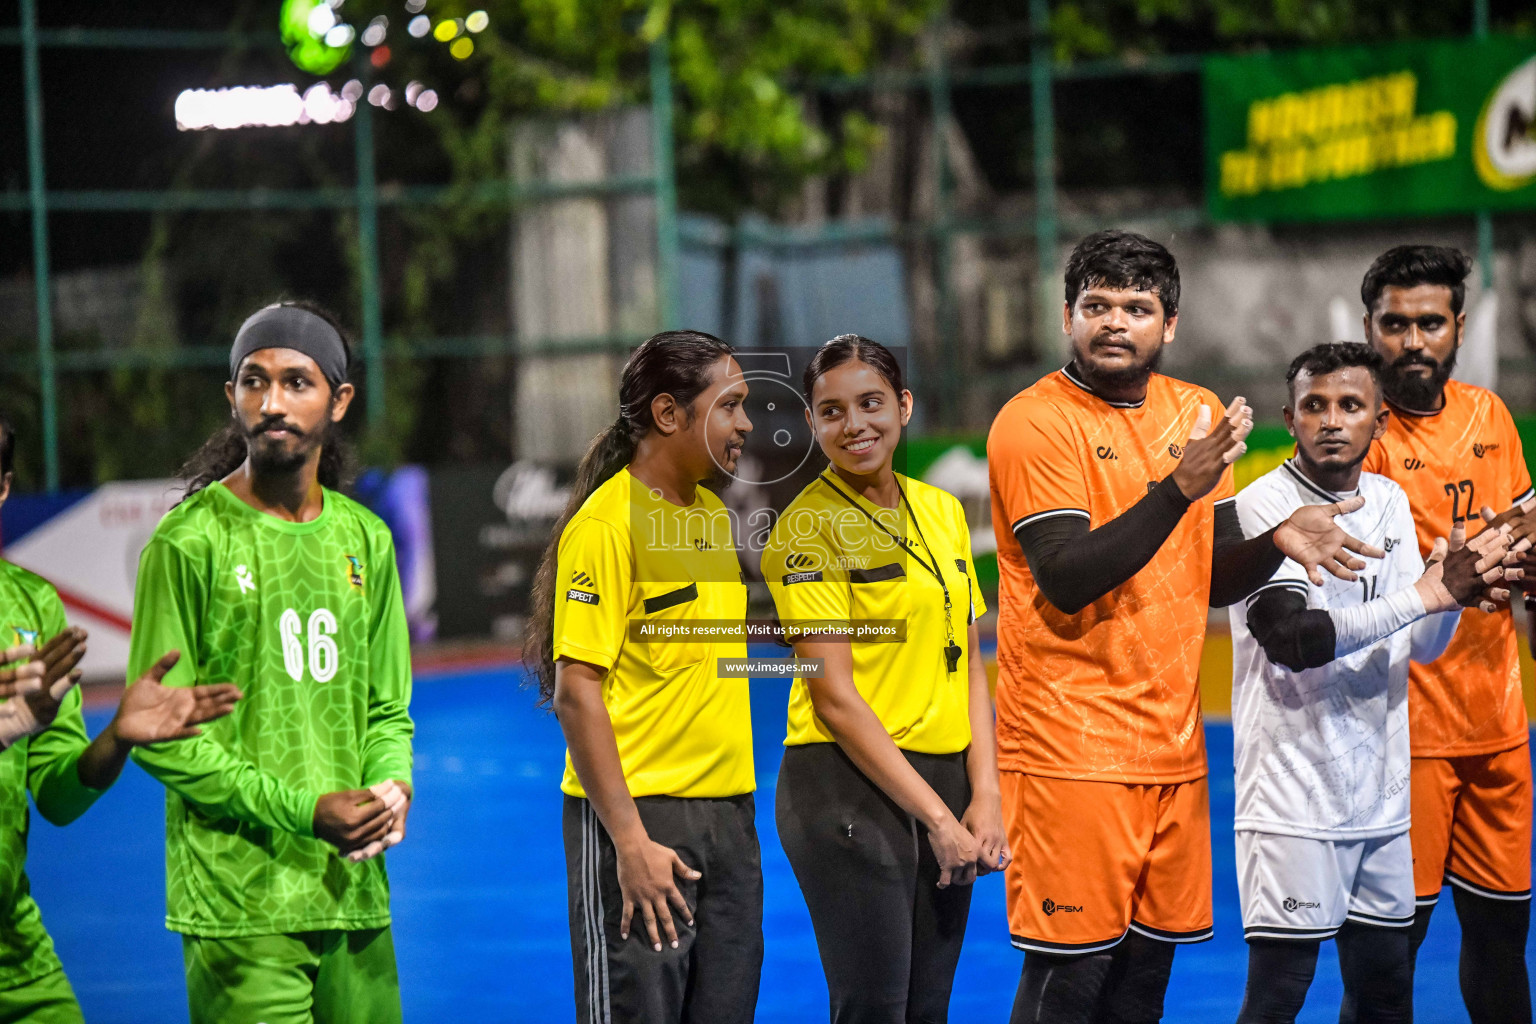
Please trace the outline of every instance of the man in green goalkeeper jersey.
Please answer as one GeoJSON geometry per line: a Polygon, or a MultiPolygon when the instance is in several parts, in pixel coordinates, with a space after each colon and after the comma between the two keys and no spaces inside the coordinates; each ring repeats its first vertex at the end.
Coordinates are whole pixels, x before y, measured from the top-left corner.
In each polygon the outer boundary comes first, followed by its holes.
{"type": "Polygon", "coordinates": [[[379,518],[337,491],[345,459],[335,430],[353,398],[346,343],[331,316],[307,305],[285,303],[264,308],[245,321],[232,346],[227,394],[233,420],[183,467],[188,496],[164,517],[140,558],[129,663],[137,669],[169,646],[186,654],[165,681],[231,680],[247,695],[232,715],[190,742],[138,749],[134,759],[167,787],[167,927],[181,933],[193,1024],[390,1024],[401,1016],[385,865],[375,854],[403,838],[411,790],[410,666],[407,627],[390,532],[379,518]]]}
{"type": "MultiPolygon", "coordinates": [[[[40,577],[6,561],[0,562],[0,657],[0,719],[0,1024],[25,1021],[35,1024],[80,1024],[81,1012],[34,901],[24,869],[29,818],[28,790],[42,815],[55,825],[67,825],[86,811],[117,778],[134,744],[196,735],[196,724],[227,714],[239,694],[233,685],[214,685],[183,689],[163,688],[158,681],[177,660],[175,652],[161,658],[124,694],[114,720],[92,742],[84,728],[76,667],[85,652],[85,632],[66,625],[62,602],[54,589],[40,577]]],[[[0,416],[0,506],[9,496],[15,440],[10,424],[0,416]]]]}

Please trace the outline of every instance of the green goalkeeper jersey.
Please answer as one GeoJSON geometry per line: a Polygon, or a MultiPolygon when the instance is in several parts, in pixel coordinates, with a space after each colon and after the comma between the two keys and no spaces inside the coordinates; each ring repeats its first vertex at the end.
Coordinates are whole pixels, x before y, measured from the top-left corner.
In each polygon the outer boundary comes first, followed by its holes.
{"type": "Polygon", "coordinates": [[[217,482],[185,499],[162,519],[140,559],[130,650],[130,678],[139,675],[169,649],[183,652],[166,684],[236,682],[244,694],[231,715],[205,726],[198,738],[135,749],[134,759],[167,787],[167,927],[190,935],[218,937],[384,927],[390,920],[384,857],[353,865],[312,833],[317,798],[329,792],[412,778],[409,639],[390,532],[378,517],[336,491],[324,491],[322,512],[311,522],[294,523],[257,511],[217,482]]]}
{"type": "MultiPolygon", "coordinates": [[[[89,742],[82,718],[79,688],[69,691],[52,725],[35,736],[24,737],[0,754],[0,991],[13,988],[61,968],[51,940],[44,927],[24,869],[29,825],[28,790],[45,818],[56,825],[68,824],[89,808],[102,792],[86,787],[79,778],[76,764],[89,742]]],[[[63,606],[55,590],[43,579],[15,565],[0,560],[0,650],[23,642],[40,646],[67,626],[63,606]]]]}

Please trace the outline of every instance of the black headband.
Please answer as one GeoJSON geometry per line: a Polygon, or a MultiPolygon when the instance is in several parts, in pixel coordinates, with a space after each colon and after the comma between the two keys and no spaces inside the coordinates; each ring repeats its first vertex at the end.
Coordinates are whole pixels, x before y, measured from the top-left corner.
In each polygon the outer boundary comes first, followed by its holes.
{"type": "Polygon", "coordinates": [[[269,306],[254,313],[242,325],[232,345],[230,356],[230,380],[234,379],[242,361],[254,351],[270,348],[288,348],[302,353],[313,359],[333,389],[347,379],[348,359],[345,344],[336,329],[323,318],[307,310],[293,306],[269,306]]]}

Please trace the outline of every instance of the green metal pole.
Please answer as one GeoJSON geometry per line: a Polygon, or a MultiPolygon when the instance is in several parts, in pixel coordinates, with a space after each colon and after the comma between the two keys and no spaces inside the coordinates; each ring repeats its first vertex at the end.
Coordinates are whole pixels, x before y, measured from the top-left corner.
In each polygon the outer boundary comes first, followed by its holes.
{"type": "Polygon", "coordinates": [[[953,266],[952,182],[947,152],[947,142],[953,117],[952,102],[947,55],[948,18],[947,10],[935,21],[929,77],[930,102],[932,107],[935,198],[934,270],[936,291],[935,326],[935,349],[932,358],[937,364],[940,387],[940,418],[943,426],[959,427],[960,362],[953,325],[955,318],[952,286],[953,266]]]}
{"type": "Polygon", "coordinates": [[[35,0],[21,0],[20,9],[24,72],[24,83],[37,328],[37,353],[40,384],[42,437],[44,456],[44,482],[48,491],[56,491],[60,484],[57,420],[57,381],[53,341],[46,189],[43,144],[43,115],[35,0]]]}
{"type": "Polygon", "coordinates": [[[1031,102],[1033,118],[1033,155],[1035,194],[1035,238],[1036,248],[1039,345],[1035,346],[1037,358],[1054,359],[1055,340],[1058,336],[1057,297],[1059,293],[1055,286],[1055,269],[1058,226],[1054,134],[1053,67],[1048,0],[1030,0],[1029,11],[1031,38],[1031,102]]]}
{"type": "Polygon", "coordinates": [[[669,40],[665,29],[651,44],[649,50],[649,70],[652,102],[651,121],[657,228],[658,315],[662,329],[680,328],[678,268],[680,247],[678,221],[674,150],[673,104],[669,40]]]}
{"type": "MultiPolygon", "coordinates": [[[[1494,241],[1492,216],[1486,209],[1478,212],[1476,220],[1477,232],[1478,260],[1481,270],[1481,281],[1484,289],[1493,288],[1494,241]]],[[[1486,38],[1489,33],[1489,0],[1474,0],[1473,9],[1473,38],[1481,39],[1486,38]]]]}
{"type": "Polygon", "coordinates": [[[386,371],[383,355],[383,340],[377,222],[378,203],[373,136],[372,106],[366,96],[368,77],[363,77],[365,94],[358,99],[355,120],[355,142],[357,173],[356,190],[357,201],[360,286],[362,313],[362,343],[369,392],[366,404],[368,430],[375,444],[382,441],[386,422],[386,371]]]}

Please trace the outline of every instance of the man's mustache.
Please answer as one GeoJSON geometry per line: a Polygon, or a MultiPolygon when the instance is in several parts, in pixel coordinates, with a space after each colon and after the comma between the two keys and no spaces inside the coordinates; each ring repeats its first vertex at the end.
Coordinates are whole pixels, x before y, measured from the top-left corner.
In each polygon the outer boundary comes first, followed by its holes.
{"type": "Polygon", "coordinates": [[[253,437],[274,429],[282,429],[298,437],[304,436],[304,432],[287,421],[280,415],[265,418],[256,425],[247,430],[248,435],[253,437]]]}

